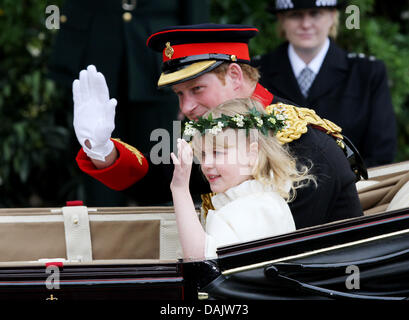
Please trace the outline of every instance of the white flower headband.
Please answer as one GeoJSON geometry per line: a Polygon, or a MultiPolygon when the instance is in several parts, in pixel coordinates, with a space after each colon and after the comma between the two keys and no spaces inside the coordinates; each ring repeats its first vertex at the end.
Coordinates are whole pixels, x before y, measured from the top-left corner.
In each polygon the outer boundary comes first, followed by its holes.
{"type": "Polygon", "coordinates": [[[263,114],[256,110],[256,108],[252,108],[247,114],[237,114],[233,116],[229,116],[222,114],[220,118],[213,119],[212,114],[209,114],[208,118],[199,117],[196,121],[192,120],[185,124],[184,136],[193,136],[199,133],[203,135],[208,132],[214,135],[216,135],[225,128],[230,127],[228,128],[246,129],[246,135],[248,135],[249,130],[254,128],[259,130],[263,134],[267,136],[270,130],[275,134],[279,131],[286,128],[288,126],[286,122],[287,116],[284,114],[285,108],[279,107],[281,108],[274,108],[272,114],[263,114]]]}

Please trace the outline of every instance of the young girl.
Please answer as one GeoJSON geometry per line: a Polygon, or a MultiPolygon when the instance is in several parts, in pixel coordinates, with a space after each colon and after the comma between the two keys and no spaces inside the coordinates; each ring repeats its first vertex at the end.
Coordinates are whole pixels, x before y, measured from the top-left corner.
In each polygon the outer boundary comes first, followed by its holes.
{"type": "Polygon", "coordinates": [[[187,123],[184,135],[193,135],[192,144],[193,148],[184,140],[178,139],[178,155],[170,154],[175,167],[172,181],[170,186],[173,198],[180,241],[184,258],[195,259],[208,259],[216,257],[216,247],[263,238],[294,231],[295,225],[289,208],[286,202],[296,197],[296,189],[315,179],[308,174],[308,169],[297,170],[294,159],[273,135],[286,125],[284,115],[279,112],[268,116],[259,102],[249,99],[235,99],[222,104],[208,112],[203,118],[187,123]],[[204,230],[196,214],[194,205],[189,190],[189,181],[193,159],[193,150],[196,158],[200,160],[201,170],[208,181],[212,192],[217,193],[212,198],[212,203],[215,209],[208,212],[204,230]]]}

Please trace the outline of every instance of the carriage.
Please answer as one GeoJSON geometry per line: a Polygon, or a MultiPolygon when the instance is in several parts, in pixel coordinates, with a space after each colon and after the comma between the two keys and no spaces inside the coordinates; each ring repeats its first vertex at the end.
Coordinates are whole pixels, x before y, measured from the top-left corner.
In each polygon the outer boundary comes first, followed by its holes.
{"type": "Polygon", "coordinates": [[[61,208],[0,209],[1,256],[0,269],[0,300],[28,300],[51,301],[84,300],[186,300],[191,301],[221,299],[345,299],[368,300],[401,300],[409,298],[409,161],[368,169],[369,179],[357,183],[360,199],[365,213],[363,217],[349,219],[298,230],[287,234],[219,248],[215,259],[202,261],[184,261],[178,255],[180,246],[172,207],[141,207],[89,208],[80,203],[69,203],[61,208]]]}

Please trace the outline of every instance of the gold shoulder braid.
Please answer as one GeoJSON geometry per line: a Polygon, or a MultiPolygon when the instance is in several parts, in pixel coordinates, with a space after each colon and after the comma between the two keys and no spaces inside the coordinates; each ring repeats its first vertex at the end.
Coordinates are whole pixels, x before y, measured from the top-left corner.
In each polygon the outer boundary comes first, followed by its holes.
{"type": "Polygon", "coordinates": [[[206,193],[208,194],[203,194],[201,195],[202,203],[202,209],[203,211],[204,219],[206,219],[208,211],[209,210],[215,210],[215,209],[212,203],[211,198],[216,193],[206,193]]]}
{"type": "Polygon", "coordinates": [[[315,112],[314,110],[306,108],[301,108],[281,103],[266,106],[266,112],[269,114],[274,112],[274,114],[283,113],[287,116],[287,127],[278,132],[276,135],[281,144],[289,143],[300,138],[302,134],[306,133],[308,129],[307,126],[312,125],[318,126],[334,137],[342,140],[344,138],[341,134],[342,129],[338,126],[329,120],[320,118],[315,112]]]}
{"type": "Polygon", "coordinates": [[[310,125],[334,137],[336,143],[341,148],[350,164],[352,170],[356,176],[356,181],[358,181],[362,178],[367,179],[368,175],[366,167],[363,160],[358,151],[350,140],[341,134],[342,129],[334,123],[326,119],[321,118],[314,112],[316,111],[306,108],[301,108],[281,103],[277,103],[266,107],[266,111],[269,115],[271,112],[278,113],[284,113],[287,117],[287,126],[276,134],[278,139],[281,144],[289,143],[300,138],[302,134],[306,133],[308,129],[307,126],[310,125]]]}
{"type": "Polygon", "coordinates": [[[144,158],[143,154],[134,147],[124,142],[117,138],[112,138],[112,140],[114,140],[119,143],[123,145],[126,149],[130,150],[136,157],[138,160],[140,165],[144,164],[143,163],[143,158],[144,158]]]}
{"type": "MultiPolygon", "coordinates": [[[[341,135],[342,129],[334,123],[326,119],[320,118],[312,109],[296,107],[294,106],[281,103],[278,103],[267,106],[266,109],[267,114],[271,114],[273,111],[275,115],[282,113],[287,116],[286,123],[287,121],[287,126],[279,131],[276,136],[281,144],[289,143],[300,138],[302,134],[306,133],[308,129],[307,126],[311,125],[319,127],[328,134],[329,134],[336,138],[337,144],[344,150],[343,136],[341,135]]],[[[201,194],[202,202],[202,208],[206,219],[208,210],[210,209],[215,210],[211,202],[211,197],[215,193],[201,194]]]]}

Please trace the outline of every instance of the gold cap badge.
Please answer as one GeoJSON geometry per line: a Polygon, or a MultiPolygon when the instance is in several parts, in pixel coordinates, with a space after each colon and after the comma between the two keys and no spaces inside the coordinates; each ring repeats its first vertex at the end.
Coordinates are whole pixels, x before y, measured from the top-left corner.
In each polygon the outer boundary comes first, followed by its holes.
{"type": "Polygon", "coordinates": [[[172,57],[174,53],[174,49],[171,47],[170,42],[167,42],[166,45],[165,53],[166,57],[168,57],[170,60],[171,58],[172,57]]]}

